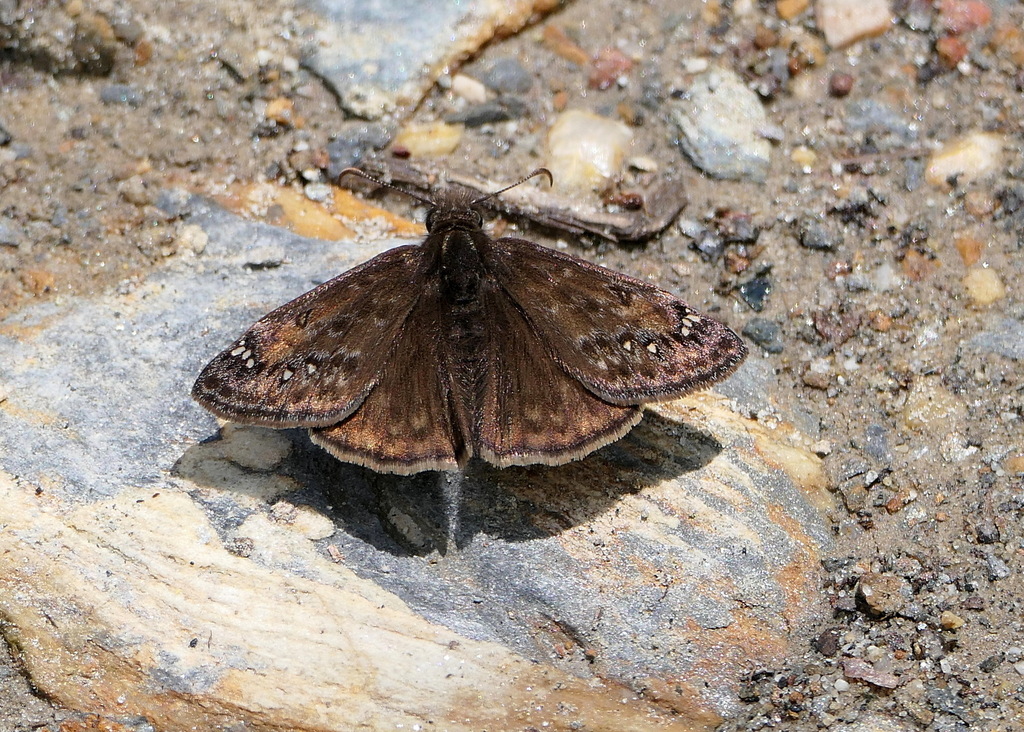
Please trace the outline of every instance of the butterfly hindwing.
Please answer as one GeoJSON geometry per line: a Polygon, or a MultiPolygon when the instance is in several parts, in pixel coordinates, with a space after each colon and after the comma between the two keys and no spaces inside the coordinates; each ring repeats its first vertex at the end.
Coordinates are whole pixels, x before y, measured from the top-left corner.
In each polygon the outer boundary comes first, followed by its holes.
{"type": "Polygon", "coordinates": [[[454,423],[449,375],[442,366],[444,342],[440,330],[440,296],[436,283],[427,283],[386,363],[382,364],[379,381],[354,414],[338,424],[310,431],[311,439],[342,460],[360,464],[382,472],[409,474],[424,470],[454,470],[466,453],[459,431],[454,423]]]}
{"type": "Polygon", "coordinates": [[[418,282],[423,251],[418,246],[396,247],[302,295],[265,316],[204,368],[193,388],[193,397],[216,415],[237,422],[281,427],[322,426],[338,422],[355,410],[378,381],[380,370],[400,335],[420,292],[418,282]]]}
{"type": "Polygon", "coordinates": [[[516,303],[546,349],[564,369],[600,398],[620,405],[637,404],[676,397],[704,387],[730,374],[746,356],[746,347],[730,328],[690,308],[685,302],[649,284],[521,239],[501,238],[487,251],[486,264],[510,298],[516,303]]]}
{"type": "Polygon", "coordinates": [[[484,280],[483,303],[489,325],[487,348],[487,369],[484,376],[478,421],[477,453],[491,464],[502,466],[537,463],[560,464],[580,457],[621,437],[641,419],[641,411],[635,407],[610,404],[591,393],[565,371],[548,353],[543,342],[515,305],[493,280],[484,280]]]}

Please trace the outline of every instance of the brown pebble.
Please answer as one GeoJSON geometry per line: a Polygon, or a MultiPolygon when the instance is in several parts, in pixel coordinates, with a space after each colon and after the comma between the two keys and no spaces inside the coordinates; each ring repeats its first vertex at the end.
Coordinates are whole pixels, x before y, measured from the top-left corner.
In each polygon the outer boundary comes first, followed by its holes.
{"type": "Polygon", "coordinates": [[[630,126],[635,127],[642,125],[644,120],[643,112],[638,106],[626,101],[623,101],[616,105],[616,112],[622,121],[630,126]]]}
{"type": "Polygon", "coordinates": [[[947,35],[939,38],[936,42],[936,51],[942,64],[947,68],[954,68],[967,56],[969,49],[966,43],[956,36],[947,35]]]}
{"type": "Polygon", "coordinates": [[[940,20],[945,28],[951,33],[960,34],[968,32],[987,25],[991,21],[992,12],[987,3],[982,0],[944,0],[940,4],[940,20]]]}
{"type": "Polygon", "coordinates": [[[883,333],[887,332],[892,328],[893,322],[892,317],[880,310],[873,310],[868,315],[868,323],[875,331],[883,333]]]}
{"type": "Polygon", "coordinates": [[[975,237],[967,236],[960,236],[954,242],[955,246],[960,255],[965,266],[969,267],[980,261],[983,246],[983,242],[975,237]]]}
{"type": "Polygon", "coordinates": [[[544,44],[557,55],[579,66],[584,66],[590,63],[590,55],[573,41],[569,37],[562,28],[554,25],[549,25],[544,29],[543,37],[544,44]]]}
{"type": "Polygon", "coordinates": [[[832,74],[829,80],[829,94],[836,98],[841,98],[847,96],[851,91],[853,87],[855,79],[851,74],[843,72],[837,72],[832,74]]]}
{"type": "Polygon", "coordinates": [[[945,611],[941,613],[939,621],[940,626],[945,630],[956,630],[963,626],[965,623],[964,619],[950,611],[945,611]]]}
{"type": "Polygon", "coordinates": [[[152,42],[144,38],[138,41],[134,48],[134,66],[139,67],[146,66],[152,58],[154,50],[152,42]]]}
{"type": "Polygon", "coordinates": [[[615,85],[618,79],[627,73],[631,69],[633,64],[632,60],[618,49],[613,47],[606,47],[599,52],[592,62],[592,67],[587,86],[594,89],[605,90],[615,85]]]}
{"type": "Polygon", "coordinates": [[[857,312],[836,312],[829,310],[818,310],[812,316],[814,326],[818,333],[829,342],[835,345],[839,345],[849,340],[859,329],[863,316],[857,312]]]}
{"type": "Polygon", "coordinates": [[[779,43],[779,36],[774,30],[762,25],[756,29],[753,41],[756,48],[763,50],[774,47],[779,43]]]}
{"type": "Polygon", "coordinates": [[[912,598],[912,588],[907,580],[897,575],[878,573],[865,573],[858,582],[856,592],[857,599],[864,611],[871,616],[881,618],[893,616],[900,612],[912,598]]]}
{"type": "Polygon", "coordinates": [[[990,217],[995,211],[997,207],[997,202],[993,196],[987,191],[979,190],[974,190],[967,193],[963,199],[965,211],[973,217],[981,219],[990,217]]]}
{"type": "Polygon", "coordinates": [[[831,384],[831,380],[829,375],[825,373],[821,373],[808,369],[802,375],[802,380],[805,385],[811,388],[822,390],[828,389],[831,384]]]}
{"type": "Polygon", "coordinates": [[[899,678],[892,674],[876,671],[872,665],[863,659],[855,658],[845,658],[842,662],[843,671],[846,678],[864,681],[869,684],[883,688],[892,689],[899,685],[899,678]]]}

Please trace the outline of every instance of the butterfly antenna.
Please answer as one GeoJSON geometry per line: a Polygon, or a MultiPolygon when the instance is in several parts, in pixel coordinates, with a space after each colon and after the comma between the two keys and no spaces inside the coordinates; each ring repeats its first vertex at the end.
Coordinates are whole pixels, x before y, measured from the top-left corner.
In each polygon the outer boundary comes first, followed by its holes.
{"type": "Polygon", "coordinates": [[[369,174],[358,168],[353,167],[349,167],[342,170],[337,177],[338,182],[347,175],[356,175],[368,180],[382,187],[386,187],[411,197],[429,206],[434,206],[435,204],[432,200],[405,189],[379,179],[369,174]]]}
{"type": "Polygon", "coordinates": [[[498,190],[473,201],[471,205],[475,205],[483,202],[491,198],[496,197],[505,192],[528,181],[533,178],[542,175],[547,177],[550,186],[553,184],[553,177],[550,171],[546,168],[541,167],[536,169],[532,172],[519,180],[498,190]]]}

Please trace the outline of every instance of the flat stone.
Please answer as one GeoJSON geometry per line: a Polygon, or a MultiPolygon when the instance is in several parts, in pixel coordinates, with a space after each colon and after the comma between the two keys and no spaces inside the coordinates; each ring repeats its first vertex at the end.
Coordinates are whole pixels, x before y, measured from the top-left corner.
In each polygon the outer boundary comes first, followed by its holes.
{"type": "Polygon", "coordinates": [[[983,332],[973,337],[967,344],[971,349],[987,353],[994,353],[1015,360],[1024,360],[1024,322],[1010,318],[1000,318],[983,332]]]}
{"type": "Polygon", "coordinates": [[[368,119],[377,119],[403,109],[414,110],[419,100],[443,73],[472,55],[494,37],[512,35],[539,14],[550,12],[559,4],[551,0],[511,0],[499,3],[476,0],[423,3],[417,0],[394,0],[387,2],[348,2],[341,0],[304,0],[307,5],[321,16],[322,24],[315,32],[315,51],[306,63],[329,83],[346,109],[353,114],[368,119]]]}
{"type": "Polygon", "coordinates": [[[745,86],[739,76],[730,70],[716,69],[697,76],[684,98],[670,103],[672,118],[682,133],[681,144],[683,149],[697,167],[716,178],[761,181],[766,178],[770,161],[771,145],[758,132],[767,126],[766,114],[758,96],[745,86]]]}
{"type": "Polygon", "coordinates": [[[892,25],[893,19],[888,0],[817,0],[815,8],[815,17],[817,25],[824,35],[829,45],[837,49],[843,48],[863,39],[881,35],[892,25]]]}
{"type": "Polygon", "coordinates": [[[455,513],[447,511],[439,475],[388,476],[336,461],[297,432],[234,427],[224,430],[188,396],[201,366],[268,310],[398,242],[318,241],[240,220],[194,198],[180,210],[209,236],[203,253],[173,259],[139,286],[103,296],[34,304],[0,322],[0,386],[7,394],[0,411],[0,615],[36,689],[69,708],[143,717],[160,730],[238,728],[308,730],[432,726],[448,729],[706,729],[739,710],[739,682],[750,665],[780,663],[797,628],[825,611],[817,568],[830,540],[821,512],[831,504],[819,459],[787,438],[785,423],[767,427],[734,411],[729,399],[711,392],[656,406],[631,434],[584,460],[564,466],[497,469],[472,464],[460,484],[455,513]],[[288,252],[275,270],[245,267],[267,247],[288,252]]]}

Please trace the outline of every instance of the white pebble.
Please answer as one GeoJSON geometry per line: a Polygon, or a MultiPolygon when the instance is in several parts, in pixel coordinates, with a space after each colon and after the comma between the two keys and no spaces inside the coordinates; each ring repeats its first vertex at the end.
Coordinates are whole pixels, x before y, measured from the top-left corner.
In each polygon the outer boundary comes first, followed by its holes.
{"type": "Polygon", "coordinates": [[[452,79],[451,89],[453,93],[471,103],[478,104],[485,102],[487,97],[485,85],[476,79],[461,73],[455,75],[452,79]]]}
{"type": "Polygon", "coordinates": [[[585,111],[571,110],[560,115],[548,133],[548,158],[546,163],[554,178],[554,186],[563,191],[588,191],[602,188],[621,168],[633,136],[632,131],[623,123],[585,111]]]}
{"type": "Polygon", "coordinates": [[[816,22],[831,47],[836,48],[843,48],[857,41],[882,34],[892,25],[893,19],[888,0],[816,0],[816,22]]]}

